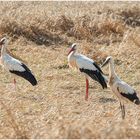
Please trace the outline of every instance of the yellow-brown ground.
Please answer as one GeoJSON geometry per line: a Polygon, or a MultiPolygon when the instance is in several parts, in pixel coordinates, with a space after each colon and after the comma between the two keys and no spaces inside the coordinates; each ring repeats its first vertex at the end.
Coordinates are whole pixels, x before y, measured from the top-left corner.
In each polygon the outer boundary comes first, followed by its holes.
{"type": "MultiPolygon", "coordinates": [[[[38,80],[38,85],[33,87],[26,81],[20,78],[17,78],[17,90],[13,91],[12,76],[0,69],[0,134],[0,138],[140,138],[140,108],[132,104],[126,105],[126,119],[122,121],[118,100],[110,90],[111,89],[104,90],[95,82],[90,79],[90,97],[89,101],[84,101],[85,93],[85,81],[84,76],[77,71],[68,68],[67,63],[67,48],[71,43],[76,42],[78,46],[78,51],[92,58],[100,64],[109,55],[114,56],[116,73],[125,81],[132,85],[140,93],[140,24],[139,20],[140,4],[139,2],[0,2],[0,35],[8,34],[10,40],[9,45],[9,51],[25,60],[26,64],[30,67],[38,80]]],[[[107,67],[102,70],[107,74],[108,72],[108,67],[107,67]]]]}

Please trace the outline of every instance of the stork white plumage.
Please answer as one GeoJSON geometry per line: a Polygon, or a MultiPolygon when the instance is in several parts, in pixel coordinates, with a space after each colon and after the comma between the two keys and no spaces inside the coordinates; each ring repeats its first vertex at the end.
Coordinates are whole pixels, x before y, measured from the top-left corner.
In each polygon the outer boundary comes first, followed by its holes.
{"type": "Polygon", "coordinates": [[[89,84],[88,77],[90,77],[94,80],[100,83],[103,89],[106,88],[107,88],[107,83],[106,85],[107,80],[103,74],[103,73],[99,66],[91,59],[81,54],[76,54],[76,45],[74,42],[70,48],[70,50],[68,54],[68,58],[69,66],[74,67],[80,70],[81,73],[82,71],[85,75],[86,79],[86,94],[85,98],[87,101],[88,97],[88,92],[89,84]]]}
{"type": "MultiPolygon", "coordinates": [[[[30,82],[33,86],[37,85],[37,81],[35,77],[32,73],[30,69],[22,62],[14,58],[7,53],[6,48],[7,50],[8,41],[6,37],[3,37],[0,41],[0,45],[2,46],[1,51],[1,59],[0,57],[2,67],[7,71],[11,73],[19,76],[25,79],[30,82]]],[[[14,77],[14,85],[16,85],[16,81],[14,77]]]]}
{"type": "Polygon", "coordinates": [[[102,65],[101,67],[105,66],[108,62],[109,64],[109,84],[111,89],[115,94],[118,98],[120,102],[120,104],[122,115],[123,120],[125,117],[125,110],[124,103],[127,102],[132,102],[136,104],[137,105],[139,105],[140,103],[140,101],[135,90],[129,85],[120,79],[115,72],[114,67],[114,62],[112,57],[110,56],[108,57],[107,57],[105,61],[102,65]]]}

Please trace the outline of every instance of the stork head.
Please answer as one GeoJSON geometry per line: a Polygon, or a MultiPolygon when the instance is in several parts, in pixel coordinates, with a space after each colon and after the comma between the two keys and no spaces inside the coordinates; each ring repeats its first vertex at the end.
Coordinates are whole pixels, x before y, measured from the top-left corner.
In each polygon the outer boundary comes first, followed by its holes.
{"type": "Polygon", "coordinates": [[[68,56],[72,51],[76,51],[76,43],[73,43],[70,47],[70,49],[68,53],[68,56]]]}
{"type": "Polygon", "coordinates": [[[0,45],[4,45],[8,43],[8,41],[6,37],[3,37],[0,41],[0,45]]]}
{"type": "Polygon", "coordinates": [[[108,56],[101,66],[102,67],[103,67],[109,63],[111,60],[112,62],[113,57],[112,59],[112,56],[108,56]]]}

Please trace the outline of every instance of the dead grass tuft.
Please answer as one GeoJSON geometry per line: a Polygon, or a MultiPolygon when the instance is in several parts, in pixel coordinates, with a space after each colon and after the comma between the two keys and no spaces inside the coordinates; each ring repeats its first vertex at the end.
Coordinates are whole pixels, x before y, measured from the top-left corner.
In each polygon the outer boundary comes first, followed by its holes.
{"type": "Polygon", "coordinates": [[[26,131],[21,127],[20,123],[17,123],[16,119],[13,114],[9,107],[7,107],[5,103],[4,104],[3,99],[1,99],[0,102],[1,106],[3,107],[7,114],[8,119],[7,120],[15,132],[16,136],[16,138],[21,139],[28,139],[28,137],[26,131]]]}
{"type": "Polygon", "coordinates": [[[40,28],[37,26],[32,25],[28,26],[24,26],[18,25],[19,24],[15,22],[11,22],[5,21],[7,22],[4,22],[8,24],[3,24],[3,26],[1,28],[1,32],[6,33],[11,36],[15,38],[19,38],[21,36],[25,37],[26,39],[35,43],[38,45],[45,45],[47,46],[55,44],[59,44],[66,43],[65,40],[64,40],[58,35],[54,33],[51,33],[50,31],[42,29],[38,29],[40,28]]]}
{"type": "Polygon", "coordinates": [[[109,35],[113,33],[114,34],[120,34],[122,36],[125,30],[125,27],[121,21],[120,20],[116,21],[118,20],[114,20],[108,19],[103,22],[104,23],[99,24],[99,27],[97,32],[98,34],[109,35]]]}
{"type": "Polygon", "coordinates": [[[140,19],[139,21],[140,17],[140,14],[139,16],[140,10],[139,8],[135,6],[134,8],[123,11],[120,13],[118,14],[121,15],[123,20],[124,20],[126,24],[133,27],[140,26],[140,19]]]}
{"type": "Polygon", "coordinates": [[[73,29],[74,24],[71,18],[64,16],[66,15],[62,15],[59,17],[58,18],[56,21],[55,26],[56,30],[61,31],[63,31],[60,33],[65,34],[63,33],[67,34],[70,30],[72,27],[73,29]]]}

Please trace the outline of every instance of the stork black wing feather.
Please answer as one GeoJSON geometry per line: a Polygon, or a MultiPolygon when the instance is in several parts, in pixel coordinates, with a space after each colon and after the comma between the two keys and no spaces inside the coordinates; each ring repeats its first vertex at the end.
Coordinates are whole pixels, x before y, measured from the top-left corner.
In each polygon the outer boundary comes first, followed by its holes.
{"type": "Polygon", "coordinates": [[[118,90],[122,96],[126,98],[132,102],[133,102],[138,105],[139,104],[140,104],[139,98],[137,96],[136,92],[132,93],[134,94],[127,93],[123,93],[119,91],[119,89],[118,87],[117,90],[118,90]]]}
{"type": "Polygon", "coordinates": [[[80,71],[85,73],[89,76],[96,81],[100,83],[103,89],[108,87],[107,86],[107,85],[105,80],[101,73],[101,72],[96,70],[96,71],[85,69],[81,68],[83,69],[80,69],[80,71]]]}
{"type": "Polygon", "coordinates": [[[93,64],[103,75],[103,72],[99,66],[94,62],[93,64]]]}
{"type": "Polygon", "coordinates": [[[21,66],[26,70],[21,72],[21,71],[10,70],[10,72],[19,76],[25,79],[30,82],[33,86],[37,85],[37,81],[35,77],[31,72],[31,71],[26,65],[22,63],[22,65],[21,66]]]}

